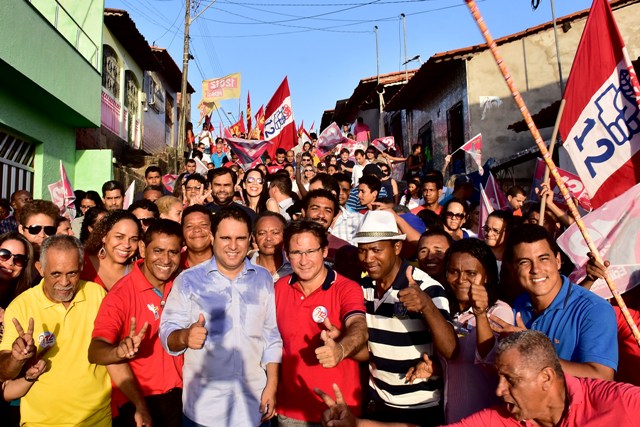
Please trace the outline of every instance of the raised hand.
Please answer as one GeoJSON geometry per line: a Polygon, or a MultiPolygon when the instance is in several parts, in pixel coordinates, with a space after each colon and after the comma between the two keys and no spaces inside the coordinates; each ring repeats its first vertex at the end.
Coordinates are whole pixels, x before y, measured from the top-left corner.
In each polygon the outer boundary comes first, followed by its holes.
{"type": "Polygon", "coordinates": [[[423,353],[423,359],[416,364],[416,366],[410,368],[405,377],[405,381],[411,385],[416,379],[426,379],[431,377],[434,373],[434,366],[433,362],[429,357],[427,353],[423,353]]]}
{"type": "Polygon", "coordinates": [[[488,310],[489,300],[488,294],[484,285],[480,284],[472,284],[469,290],[470,305],[471,305],[473,312],[476,316],[485,314],[488,310]]]}
{"type": "Polygon", "coordinates": [[[323,330],[320,336],[324,344],[315,350],[315,353],[318,360],[322,367],[327,368],[335,367],[345,357],[343,345],[336,342],[331,336],[335,335],[335,332],[331,332],[327,330],[323,330]]]}
{"type": "Polygon", "coordinates": [[[19,336],[14,341],[12,345],[12,351],[11,355],[14,360],[21,362],[23,362],[29,359],[35,355],[37,349],[33,340],[34,324],[34,319],[30,317],[27,331],[25,332],[18,320],[19,319],[13,318],[13,323],[19,336]]]}
{"type": "Polygon", "coordinates": [[[325,427],[356,427],[357,420],[353,414],[351,413],[337,384],[332,385],[335,395],[335,400],[323,391],[317,388],[313,391],[321,398],[328,408],[322,415],[322,425],[325,427]]]}
{"type": "Polygon", "coordinates": [[[145,322],[143,326],[137,334],[136,331],[136,320],[133,316],[130,321],[130,328],[129,335],[122,340],[116,349],[116,356],[122,359],[131,359],[136,356],[143,338],[147,331],[149,326],[148,322],[145,322]]]}
{"type": "Polygon", "coordinates": [[[501,319],[497,316],[491,316],[490,319],[491,329],[495,332],[502,335],[509,334],[515,332],[521,331],[527,329],[523,321],[520,313],[518,312],[516,315],[516,326],[510,324],[501,319]]]}
{"type": "Polygon", "coordinates": [[[409,266],[406,271],[406,276],[409,284],[408,287],[403,289],[398,292],[399,301],[404,304],[404,305],[408,311],[417,312],[422,312],[426,307],[429,296],[424,293],[412,276],[413,267],[409,266]]]}
{"type": "Polygon", "coordinates": [[[203,314],[200,314],[198,321],[192,324],[187,330],[188,335],[187,338],[187,347],[191,349],[201,349],[204,345],[208,332],[206,328],[204,327],[205,323],[205,319],[203,314]]]}

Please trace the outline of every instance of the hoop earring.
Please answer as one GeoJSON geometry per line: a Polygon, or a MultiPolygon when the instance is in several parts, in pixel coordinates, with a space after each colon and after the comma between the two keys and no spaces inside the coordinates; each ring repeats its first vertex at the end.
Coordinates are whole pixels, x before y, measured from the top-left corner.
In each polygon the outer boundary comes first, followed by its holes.
{"type": "Polygon", "coordinates": [[[105,259],[107,255],[106,248],[105,250],[104,244],[99,251],[97,255],[99,259],[105,259]]]}

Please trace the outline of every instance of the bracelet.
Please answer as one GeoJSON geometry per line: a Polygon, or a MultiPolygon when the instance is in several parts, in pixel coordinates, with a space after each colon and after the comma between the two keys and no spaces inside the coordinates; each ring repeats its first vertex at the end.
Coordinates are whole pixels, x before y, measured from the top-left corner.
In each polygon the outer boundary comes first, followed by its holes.
{"type": "Polygon", "coordinates": [[[30,383],[33,383],[37,381],[39,379],[37,378],[31,378],[31,379],[29,378],[25,375],[24,379],[26,379],[24,380],[30,383]]]}
{"type": "Polygon", "coordinates": [[[345,356],[345,351],[344,347],[341,342],[338,342],[338,344],[340,347],[342,351],[342,356],[340,360],[340,361],[344,360],[345,356]]]}

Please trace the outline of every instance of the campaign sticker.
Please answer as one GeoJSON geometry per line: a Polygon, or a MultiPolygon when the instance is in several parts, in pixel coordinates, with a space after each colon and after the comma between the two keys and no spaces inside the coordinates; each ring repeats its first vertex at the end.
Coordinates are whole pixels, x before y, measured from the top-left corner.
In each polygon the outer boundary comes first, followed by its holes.
{"type": "Polygon", "coordinates": [[[326,318],[327,318],[328,314],[328,310],[323,306],[318,306],[313,310],[312,315],[312,317],[315,322],[319,323],[323,323],[326,318]]]}
{"type": "Polygon", "coordinates": [[[44,331],[46,332],[42,332],[38,337],[38,340],[40,347],[44,348],[48,348],[52,347],[55,343],[55,336],[52,332],[44,331]]]}

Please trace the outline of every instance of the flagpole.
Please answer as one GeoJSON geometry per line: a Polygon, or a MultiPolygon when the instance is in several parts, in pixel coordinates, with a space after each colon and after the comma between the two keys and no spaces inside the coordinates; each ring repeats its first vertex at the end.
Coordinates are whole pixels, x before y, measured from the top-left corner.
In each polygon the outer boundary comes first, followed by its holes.
{"type": "MultiPolygon", "coordinates": [[[[516,87],[493,38],[490,33],[477,7],[475,0],[465,0],[487,44],[524,119],[546,163],[560,190],[575,221],[583,236],[592,255],[597,262],[604,266],[604,262],[598,249],[592,239],[572,198],[571,194],[564,183],[538,130],[525,103],[516,87]]],[[[607,271],[605,271],[605,280],[637,342],[640,347],[640,332],[617,288],[607,271]]]]}
{"type": "MultiPolygon", "coordinates": [[[[555,146],[557,139],[557,135],[566,102],[566,100],[562,98],[559,108],[556,120],[552,134],[551,140],[549,148],[549,155],[552,156],[554,151],[555,146]]],[[[541,200],[539,225],[544,225],[544,221],[545,219],[544,215],[546,207],[546,197],[543,197],[541,200]]],[[[549,185],[550,177],[549,178],[550,170],[548,164],[545,168],[543,183],[549,185]]]]}

